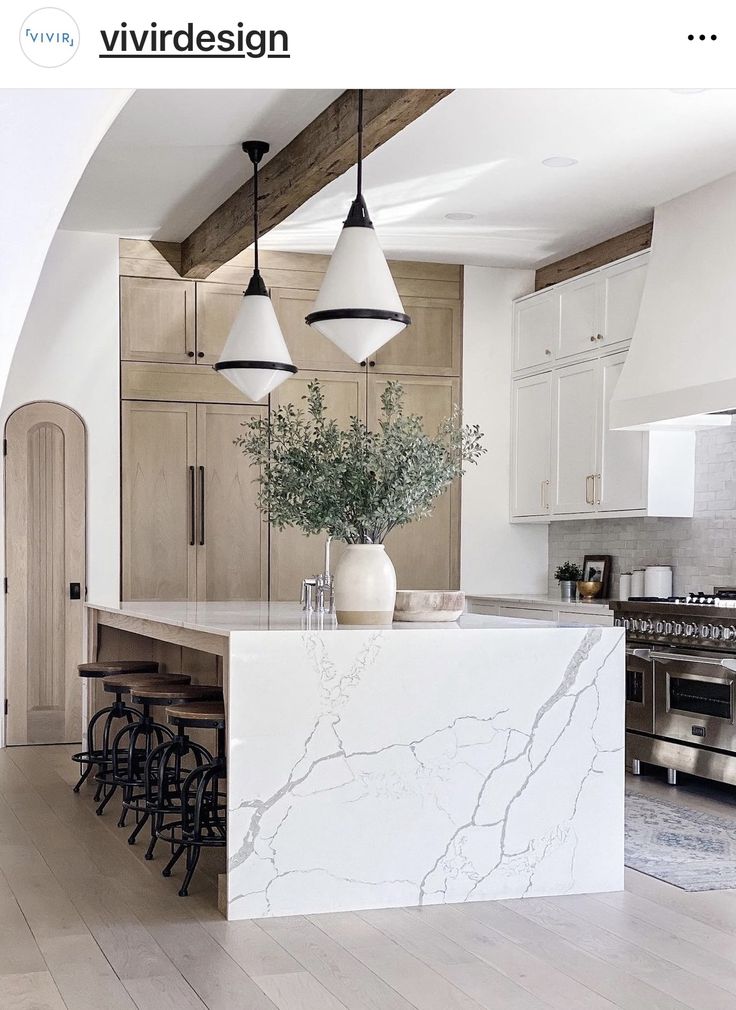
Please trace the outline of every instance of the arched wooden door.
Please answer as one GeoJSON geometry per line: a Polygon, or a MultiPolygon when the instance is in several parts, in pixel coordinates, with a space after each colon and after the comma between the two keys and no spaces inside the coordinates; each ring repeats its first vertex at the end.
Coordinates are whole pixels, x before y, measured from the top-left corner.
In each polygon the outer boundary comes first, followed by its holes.
{"type": "Polygon", "coordinates": [[[5,472],[6,618],[7,743],[11,745],[74,742],[81,739],[81,694],[76,666],[83,661],[86,540],[86,436],[83,422],[73,410],[54,402],[36,402],[19,407],[7,420],[5,472]]]}

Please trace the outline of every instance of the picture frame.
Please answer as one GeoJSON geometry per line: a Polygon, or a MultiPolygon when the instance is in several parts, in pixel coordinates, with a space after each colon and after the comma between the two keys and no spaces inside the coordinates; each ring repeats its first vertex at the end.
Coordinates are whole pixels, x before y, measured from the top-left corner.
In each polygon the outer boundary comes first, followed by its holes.
{"type": "Polygon", "coordinates": [[[612,566],[612,555],[586,555],[583,562],[583,581],[600,581],[602,584],[601,599],[605,599],[609,597],[612,566]]]}

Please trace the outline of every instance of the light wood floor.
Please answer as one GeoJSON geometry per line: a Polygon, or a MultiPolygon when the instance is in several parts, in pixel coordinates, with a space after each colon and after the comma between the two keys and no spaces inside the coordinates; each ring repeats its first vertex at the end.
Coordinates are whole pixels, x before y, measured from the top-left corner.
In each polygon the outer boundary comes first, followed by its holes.
{"type": "MultiPolygon", "coordinates": [[[[217,913],[214,900],[216,863],[207,863],[195,879],[189,899],[177,898],[175,881],[160,878],[161,860],[143,862],[143,846],[129,847],[115,824],[117,811],[96,818],[89,793],[75,796],[69,787],[76,773],[68,759],[71,747],[31,747],[0,751],[0,1010],[261,1010],[545,1010],[612,1010],[736,1010],[736,891],[689,893],[630,871],[624,893],[338,914],[227,923],[217,913]]],[[[694,808],[723,812],[723,802],[736,809],[735,794],[682,786],[677,793],[694,808]]],[[[631,784],[646,791],[667,790],[661,782],[643,779],[631,784]]]]}

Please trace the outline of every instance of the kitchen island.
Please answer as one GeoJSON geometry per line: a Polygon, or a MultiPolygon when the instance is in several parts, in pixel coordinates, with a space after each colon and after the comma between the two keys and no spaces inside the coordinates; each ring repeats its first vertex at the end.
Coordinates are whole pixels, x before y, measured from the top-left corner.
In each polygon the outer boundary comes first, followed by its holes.
{"type": "Polygon", "coordinates": [[[621,889],[623,882],[624,641],[621,629],[569,627],[480,615],[465,615],[455,624],[395,624],[390,628],[338,628],[330,615],[304,614],[295,604],[235,603],[126,603],[116,607],[89,605],[91,658],[113,644],[118,653],[129,640],[136,659],[146,641],[155,657],[168,647],[182,649],[182,656],[213,655],[224,684],[228,723],[228,860],[226,914],[231,919],[621,889]]]}

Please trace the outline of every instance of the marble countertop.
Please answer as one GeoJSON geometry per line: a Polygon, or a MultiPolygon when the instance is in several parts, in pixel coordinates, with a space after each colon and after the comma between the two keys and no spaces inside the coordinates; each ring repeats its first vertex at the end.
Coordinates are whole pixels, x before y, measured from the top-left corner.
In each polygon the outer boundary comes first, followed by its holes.
{"type": "MultiPolygon", "coordinates": [[[[365,631],[364,627],[338,626],[334,615],[304,612],[298,604],[285,602],[274,603],[258,602],[202,602],[198,603],[151,601],[121,603],[116,606],[88,602],[87,607],[94,610],[162,623],[191,630],[221,635],[244,631],[365,631]]],[[[418,623],[398,622],[381,630],[416,631],[426,629],[451,631],[481,629],[532,629],[556,627],[554,622],[539,621],[470,614],[463,614],[457,622],[418,623]]]]}
{"type": "Polygon", "coordinates": [[[467,599],[524,605],[532,605],[536,607],[545,606],[566,609],[584,609],[608,614],[610,602],[614,602],[616,598],[595,599],[591,601],[580,600],[566,601],[561,599],[559,595],[531,594],[494,594],[466,593],[467,599]]]}

